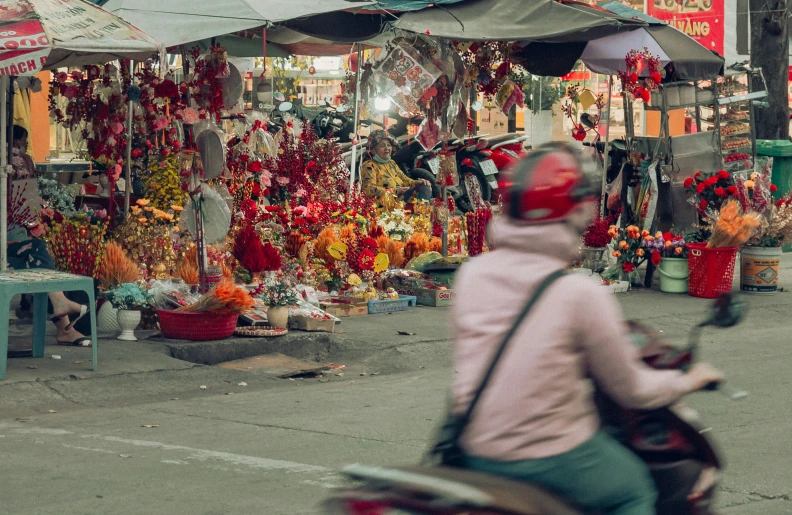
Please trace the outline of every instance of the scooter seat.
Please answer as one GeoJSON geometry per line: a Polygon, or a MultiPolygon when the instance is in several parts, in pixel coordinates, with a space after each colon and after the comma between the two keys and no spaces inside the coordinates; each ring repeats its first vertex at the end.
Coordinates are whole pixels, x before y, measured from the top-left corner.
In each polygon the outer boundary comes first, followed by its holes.
{"type": "Polygon", "coordinates": [[[490,145],[494,145],[502,142],[522,137],[522,135],[518,133],[509,133],[493,136],[486,137],[490,145]]]}
{"type": "Polygon", "coordinates": [[[442,466],[434,467],[413,466],[388,468],[353,466],[343,471],[351,477],[413,494],[440,498],[445,502],[458,505],[525,515],[581,515],[581,513],[556,496],[537,486],[475,471],[442,466]]]}

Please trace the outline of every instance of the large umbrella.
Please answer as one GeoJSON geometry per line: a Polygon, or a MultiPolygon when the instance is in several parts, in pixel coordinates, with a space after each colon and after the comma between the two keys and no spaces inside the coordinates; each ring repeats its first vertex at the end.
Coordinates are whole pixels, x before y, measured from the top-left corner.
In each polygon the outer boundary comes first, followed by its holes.
{"type": "Polygon", "coordinates": [[[210,1],[192,0],[108,0],[104,7],[131,22],[170,47],[263,26],[305,16],[371,5],[373,1],[325,0],[214,0],[210,1]]]}
{"type": "MultiPolygon", "coordinates": [[[[67,2],[56,0],[5,0],[0,3],[0,141],[8,140],[7,112],[6,108],[11,86],[8,76],[23,75],[32,75],[42,70],[68,66],[75,66],[124,58],[140,60],[159,52],[164,58],[164,47],[145,33],[116,16],[84,0],[71,0],[67,2]]],[[[7,183],[8,152],[0,152],[0,270],[5,270],[7,266],[7,183]]]]}
{"type": "Polygon", "coordinates": [[[653,55],[658,56],[663,66],[672,63],[678,80],[698,80],[713,79],[723,74],[724,58],[709,50],[687,35],[663,22],[616,2],[599,3],[599,6],[619,15],[641,19],[650,25],[631,32],[617,34],[588,42],[581,58],[592,71],[608,75],[615,75],[625,68],[625,55],[629,49],[647,49],[653,55]]]}

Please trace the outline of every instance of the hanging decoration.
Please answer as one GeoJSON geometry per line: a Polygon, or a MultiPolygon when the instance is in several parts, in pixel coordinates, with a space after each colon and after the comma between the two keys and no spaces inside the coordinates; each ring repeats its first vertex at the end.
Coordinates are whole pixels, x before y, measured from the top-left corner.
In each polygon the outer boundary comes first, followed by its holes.
{"type": "Polygon", "coordinates": [[[651,96],[651,92],[658,90],[659,86],[662,81],[664,72],[661,63],[660,58],[651,54],[645,46],[641,51],[632,49],[625,57],[626,70],[617,72],[622,86],[622,91],[632,98],[649,103],[651,96]],[[640,78],[643,72],[647,75],[645,78],[640,78]]]}
{"type": "Polygon", "coordinates": [[[604,95],[595,96],[589,89],[582,89],[576,85],[570,85],[566,91],[564,102],[561,107],[562,112],[573,122],[573,128],[571,134],[574,140],[583,142],[589,132],[596,132],[602,116],[602,111],[606,104],[604,95]],[[596,114],[592,115],[587,111],[592,106],[596,107],[596,114]],[[583,124],[580,120],[587,116],[590,127],[583,124]]]}

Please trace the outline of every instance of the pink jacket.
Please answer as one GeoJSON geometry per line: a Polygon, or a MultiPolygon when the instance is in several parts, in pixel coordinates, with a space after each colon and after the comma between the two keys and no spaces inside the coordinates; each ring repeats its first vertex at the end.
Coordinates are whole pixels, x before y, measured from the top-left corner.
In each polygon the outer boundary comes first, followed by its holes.
{"type": "MultiPolygon", "coordinates": [[[[546,290],[513,337],[477,407],[463,437],[463,447],[471,455],[505,461],[542,458],[567,452],[590,439],[600,426],[591,394],[590,376],[613,398],[626,407],[651,408],[671,404],[691,390],[691,384],[685,375],[675,371],[656,371],[644,366],[627,336],[620,309],[610,290],[582,276],[571,274],[558,280],[546,290]]],[[[452,312],[452,328],[456,375],[453,386],[454,408],[458,413],[465,409],[497,346],[540,281],[572,260],[580,243],[577,237],[566,225],[517,226],[497,217],[489,227],[490,241],[497,245],[496,250],[472,259],[459,270],[455,278],[456,302],[452,312]]]]}

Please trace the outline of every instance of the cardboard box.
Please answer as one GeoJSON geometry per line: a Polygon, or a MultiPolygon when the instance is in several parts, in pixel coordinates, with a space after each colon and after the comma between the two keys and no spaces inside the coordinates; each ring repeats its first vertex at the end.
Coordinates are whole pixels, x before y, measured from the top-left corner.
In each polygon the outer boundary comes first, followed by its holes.
{"type": "Polygon", "coordinates": [[[289,325],[291,329],[313,332],[328,332],[333,333],[335,328],[335,323],[333,320],[323,319],[318,319],[310,317],[294,316],[290,318],[289,325]]]}
{"type": "Polygon", "coordinates": [[[455,294],[454,290],[425,289],[397,287],[396,291],[401,295],[415,296],[419,305],[438,307],[448,306],[452,304],[455,298],[455,294]]]}
{"type": "Polygon", "coordinates": [[[336,317],[346,317],[368,315],[368,302],[362,299],[342,299],[342,301],[333,302],[331,298],[331,301],[322,301],[320,304],[321,309],[327,313],[336,317]]]}

